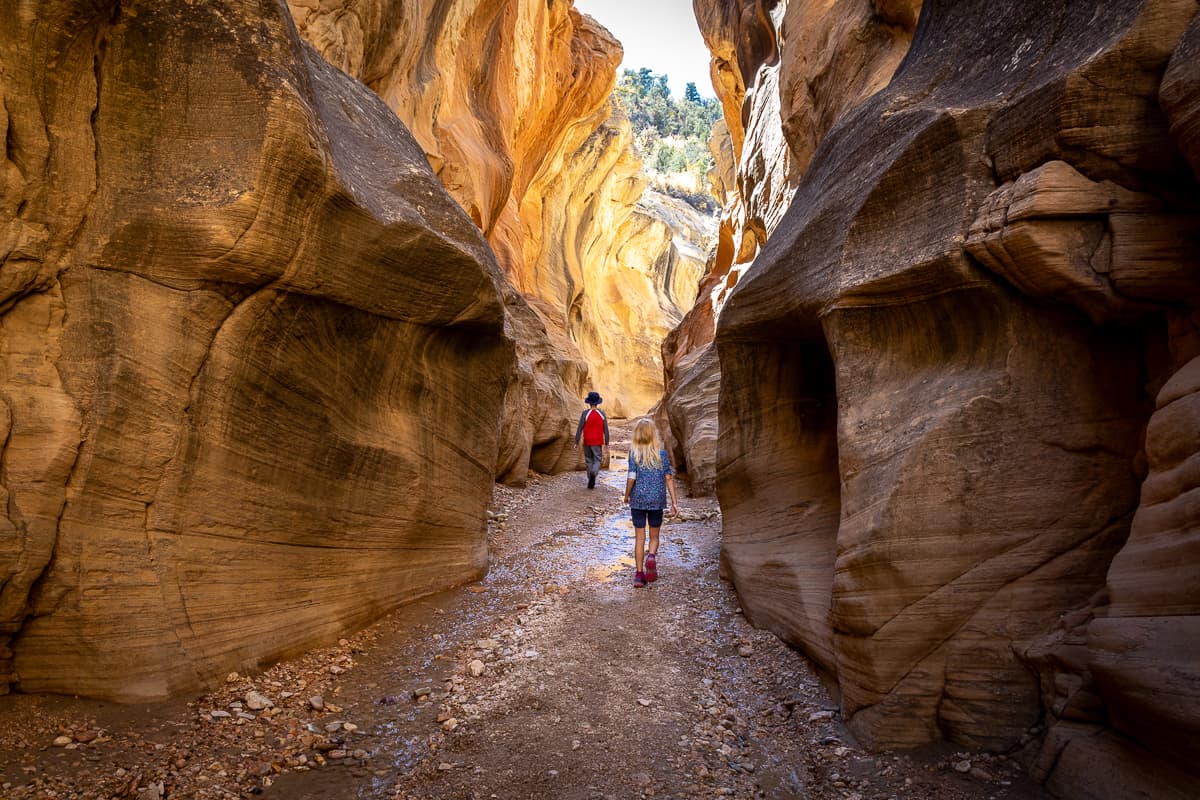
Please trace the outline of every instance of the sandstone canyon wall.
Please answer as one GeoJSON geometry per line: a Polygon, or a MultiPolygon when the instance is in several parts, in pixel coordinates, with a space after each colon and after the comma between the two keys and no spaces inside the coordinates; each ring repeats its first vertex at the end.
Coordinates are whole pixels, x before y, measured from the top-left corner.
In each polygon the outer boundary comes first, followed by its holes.
{"type": "MultiPolygon", "coordinates": [[[[725,519],[722,559],[750,618],[805,650],[836,681],[846,723],[871,748],[905,747],[942,738],[1020,755],[1057,795],[1079,798],[1179,798],[1200,796],[1200,647],[1197,591],[1199,414],[1200,194],[1196,177],[1200,88],[1195,0],[1038,3],[926,0],[908,53],[882,91],[828,115],[817,100],[799,128],[783,126],[797,163],[810,156],[786,213],[733,291],[715,326],[721,373],[716,484],[725,519]],[[819,136],[804,135],[813,119],[832,122],[819,136]]],[[[728,2],[725,15],[773,8],[785,39],[793,4],[728,2]]],[[[913,9],[875,5],[879,15],[904,28],[913,9]]]]}
{"type": "Polygon", "coordinates": [[[252,669],[362,626],[400,602],[481,575],[488,559],[482,520],[499,450],[497,423],[516,358],[502,297],[504,279],[484,239],[436,180],[421,149],[385,104],[300,41],[283,2],[4,2],[0,38],[0,383],[0,686],[141,701],[196,687],[231,669],[252,669]]]}
{"type": "MultiPolygon", "coordinates": [[[[506,429],[520,439],[538,442],[531,467],[548,472],[575,466],[577,455],[562,446],[572,437],[584,385],[601,390],[610,414],[640,414],[658,401],[662,390],[661,336],[689,309],[704,259],[695,257],[689,231],[702,225],[697,219],[676,226],[677,215],[657,215],[653,203],[641,203],[644,185],[630,147],[628,126],[608,104],[622,48],[602,26],[574,9],[571,0],[338,0],[288,0],[299,29],[334,64],[371,86],[411,129],[445,187],[483,231],[511,282],[528,300],[539,320],[525,327],[547,329],[547,337],[519,341],[521,376],[507,405],[531,413],[538,423],[506,415],[506,429]],[[679,277],[687,275],[693,284],[679,295],[679,277]],[[550,365],[564,368],[556,377],[550,365]]],[[[509,446],[500,475],[511,480],[523,480],[525,472],[512,458],[520,449],[509,446]]]]}
{"type": "Polygon", "coordinates": [[[737,282],[753,264],[763,244],[780,223],[820,140],[840,116],[886,84],[907,50],[920,8],[919,0],[823,2],[816,0],[694,0],[695,16],[711,54],[712,82],[724,108],[724,124],[716,129],[710,147],[714,155],[713,191],[724,203],[717,244],[699,288],[700,300],[663,344],[667,412],[676,462],[684,466],[692,494],[712,494],[716,473],[717,395],[709,390],[720,383],[718,358],[703,351],[712,347],[716,321],[737,282]]]}

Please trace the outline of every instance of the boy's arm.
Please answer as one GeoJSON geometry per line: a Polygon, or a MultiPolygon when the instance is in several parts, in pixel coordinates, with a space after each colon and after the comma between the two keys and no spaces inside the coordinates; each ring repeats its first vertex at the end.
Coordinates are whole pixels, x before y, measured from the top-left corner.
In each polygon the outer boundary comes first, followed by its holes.
{"type": "Polygon", "coordinates": [[[604,443],[606,447],[609,443],[609,429],[606,415],[602,414],[604,435],[604,443]]]}
{"type": "Polygon", "coordinates": [[[587,409],[581,413],[575,436],[575,447],[579,446],[587,415],[587,409]]]}

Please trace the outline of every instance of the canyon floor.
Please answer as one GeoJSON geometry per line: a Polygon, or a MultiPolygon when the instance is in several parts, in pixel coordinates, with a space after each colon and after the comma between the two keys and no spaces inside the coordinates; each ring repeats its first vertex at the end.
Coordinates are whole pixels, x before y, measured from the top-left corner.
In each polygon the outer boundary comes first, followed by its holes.
{"type": "Polygon", "coordinates": [[[744,621],[733,589],[718,576],[720,513],[715,500],[681,498],[681,519],[664,525],[659,581],[641,590],[632,588],[631,534],[622,496],[626,426],[617,425],[612,462],[595,490],[587,490],[581,472],[536,480],[523,490],[497,487],[491,513],[492,566],[484,581],[417,601],[353,636],[253,676],[230,675],[222,688],[209,694],[147,707],[119,706],[71,698],[16,695],[0,698],[0,798],[275,798],[279,800],[555,798],[807,798],[947,800],[1032,800],[1046,795],[1022,778],[1014,760],[943,748],[903,754],[866,754],[841,723],[837,708],[805,657],[744,621]]]}

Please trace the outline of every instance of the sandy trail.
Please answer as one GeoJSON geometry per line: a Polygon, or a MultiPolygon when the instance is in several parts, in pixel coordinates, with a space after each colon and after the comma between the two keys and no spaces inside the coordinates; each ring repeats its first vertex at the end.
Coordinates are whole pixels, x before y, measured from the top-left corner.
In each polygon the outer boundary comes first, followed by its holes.
{"type": "Polygon", "coordinates": [[[632,535],[622,500],[625,427],[616,427],[614,458],[595,490],[587,491],[582,473],[539,479],[523,490],[496,488],[491,527],[492,565],[486,580],[413,603],[357,635],[256,676],[238,676],[214,694],[139,709],[58,698],[0,697],[0,798],[80,797],[337,799],[348,798],[694,798],[725,797],[953,800],[1044,797],[1006,760],[942,749],[916,754],[865,754],[850,739],[832,702],[805,658],[770,635],[753,629],[739,612],[735,593],[718,576],[720,513],[713,498],[681,499],[682,520],[664,526],[658,581],[642,590],[632,588],[632,535]],[[56,735],[99,734],[71,749],[49,746],[56,735]],[[270,709],[249,709],[248,691],[259,691],[276,705],[270,709]]]}

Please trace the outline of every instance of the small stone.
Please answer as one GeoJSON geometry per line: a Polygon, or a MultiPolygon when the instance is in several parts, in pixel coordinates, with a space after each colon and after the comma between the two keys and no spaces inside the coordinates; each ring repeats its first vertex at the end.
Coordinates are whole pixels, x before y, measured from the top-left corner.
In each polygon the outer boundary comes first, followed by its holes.
{"type": "Polygon", "coordinates": [[[739,646],[738,651],[739,656],[745,658],[749,657],[753,655],[754,651],[753,646],[747,644],[739,646]]]}
{"type": "Polygon", "coordinates": [[[88,743],[98,738],[99,732],[91,730],[85,730],[74,733],[74,737],[75,741],[81,743],[88,743]]]}
{"type": "Polygon", "coordinates": [[[68,745],[73,743],[72,737],[63,735],[54,739],[52,745],[58,747],[65,747],[68,745]]]}
{"type": "Polygon", "coordinates": [[[443,772],[452,770],[455,768],[452,764],[445,762],[441,762],[438,766],[438,770],[443,772]]]}
{"type": "Polygon", "coordinates": [[[971,771],[972,767],[971,762],[967,760],[963,760],[955,763],[954,768],[957,772],[965,774],[971,771]]]}
{"type": "Polygon", "coordinates": [[[329,673],[335,675],[339,675],[344,673],[345,669],[339,666],[335,665],[331,665],[328,669],[329,673]]]}
{"type": "Polygon", "coordinates": [[[342,725],[343,730],[349,732],[353,732],[359,729],[356,724],[349,722],[344,722],[342,725]]]}
{"type": "Polygon", "coordinates": [[[987,771],[978,767],[973,767],[969,773],[975,779],[985,782],[990,782],[993,780],[993,776],[987,771]]]}
{"type": "Polygon", "coordinates": [[[325,725],[324,728],[325,731],[331,733],[341,730],[342,726],[342,722],[332,722],[325,725]]]}
{"type": "Polygon", "coordinates": [[[251,710],[258,711],[273,707],[274,703],[267,697],[259,692],[251,689],[244,697],[245,706],[251,710]]]}
{"type": "Polygon", "coordinates": [[[210,712],[210,716],[214,719],[222,719],[231,718],[232,715],[228,712],[223,710],[215,710],[210,712]]]}
{"type": "Polygon", "coordinates": [[[828,721],[832,719],[834,715],[833,712],[827,711],[818,711],[809,715],[808,722],[813,723],[828,721]]]}
{"type": "Polygon", "coordinates": [[[448,732],[453,730],[458,727],[458,720],[452,717],[444,721],[442,724],[442,729],[448,732]]]}
{"type": "Polygon", "coordinates": [[[644,707],[648,707],[652,704],[651,700],[643,698],[638,698],[637,703],[644,707]]]}
{"type": "Polygon", "coordinates": [[[330,751],[327,754],[330,759],[342,759],[347,757],[348,753],[345,749],[335,749],[330,751]]]}
{"type": "Polygon", "coordinates": [[[325,710],[325,702],[323,697],[319,695],[316,695],[308,698],[308,704],[312,710],[319,711],[325,710]]]}
{"type": "Polygon", "coordinates": [[[429,696],[432,692],[432,687],[419,687],[413,691],[414,697],[419,699],[425,697],[429,696]]]}
{"type": "Polygon", "coordinates": [[[491,651],[496,649],[500,645],[496,640],[489,638],[485,639],[481,639],[476,642],[476,648],[486,651],[491,651]]]}
{"type": "Polygon", "coordinates": [[[226,678],[226,682],[231,684],[236,682],[241,678],[237,672],[230,672],[226,678]]]}
{"type": "Polygon", "coordinates": [[[849,748],[844,746],[840,746],[834,749],[834,753],[838,758],[843,758],[850,752],[849,748]]]}
{"type": "Polygon", "coordinates": [[[479,677],[485,672],[486,666],[482,660],[474,659],[468,665],[468,670],[472,677],[479,677]]]}

